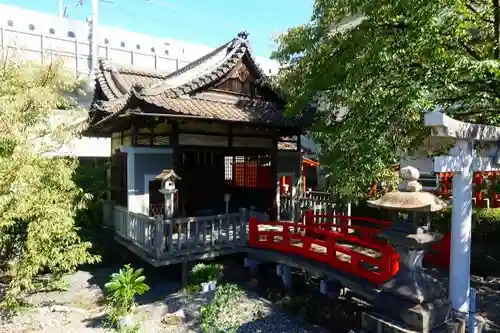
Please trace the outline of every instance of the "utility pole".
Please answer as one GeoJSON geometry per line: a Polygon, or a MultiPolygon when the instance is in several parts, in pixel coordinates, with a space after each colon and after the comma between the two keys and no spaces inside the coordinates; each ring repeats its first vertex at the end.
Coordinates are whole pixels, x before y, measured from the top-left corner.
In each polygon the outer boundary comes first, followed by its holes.
{"type": "Polygon", "coordinates": [[[64,13],[63,0],[58,0],[58,14],[59,18],[63,18],[64,17],[64,13]]]}
{"type": "Polygon", "coordinates": [[[91,47],[90,53],[91,61],[91,65],[90,72],[91,76],[93,76],[97,67],[98,52],[97,37],[98,14],[99,0],[92,0],[92,9],[90,25],[90,33],[91,41],[90,39],[91,47]]]}

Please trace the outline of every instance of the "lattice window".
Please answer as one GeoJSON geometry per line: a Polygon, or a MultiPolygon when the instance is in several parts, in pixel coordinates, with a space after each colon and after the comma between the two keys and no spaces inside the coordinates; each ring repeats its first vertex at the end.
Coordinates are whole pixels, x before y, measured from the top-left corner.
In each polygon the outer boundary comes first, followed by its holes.
{"type": "Polygon", "coordinates": [[[235,186],[239,186],[244,187],[245,185],[245,157],[243,156],[235,156],[234,159],[234,170],[233,185],[235,186]]]}
{"type": "Polygon", "coordinates": [[[167,146],[169,145],[170,137],[168,136],[160,135],[157,135],[153,136],[153,141],[152,145],[155,146],[167,146]]]}
{"type": "Polygon", "coordinates": [[[136,137],[136,144],[139,146],[168,146],[170,142],[170,136],[168,135],[157,135],[150,133],[138,133],[136,137]]]}
{"type": "Polygon", "coordinates": [[[261,188],[269,188],[271,185],[271,162],[269,156],[263,155],[265,156],[225,156],[225,180],[233,186],[238,187],[261,188]]]}
{"type": "Polygon", "coordinates": [[[224,178],[227,182],[228,180],[230,184],[232,184],[233,178],[233,164],[234,166],[233,160],[233,156],[225,156],[224,159],[224,164],[225,172],[224,170],[225,178],[224,178]]]}
{"type": "Polygon", "coordinates": [[[152,138],[151,134],[137,134],[136,139],[136,144],[139,145],[150,146],[151,144],[152,138]]]}

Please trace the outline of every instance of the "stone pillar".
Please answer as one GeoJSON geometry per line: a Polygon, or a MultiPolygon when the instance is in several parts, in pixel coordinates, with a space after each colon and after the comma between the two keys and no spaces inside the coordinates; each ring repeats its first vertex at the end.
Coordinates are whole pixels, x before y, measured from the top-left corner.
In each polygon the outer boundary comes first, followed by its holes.
{"type": "Polygon", "coordinates": [[[291,267],[287,265],[283,264],[278,264],[276,268],[277,272],[276,272],[278,276],[280,276],[286,288],[289,292],[292,290],[292,282],[291,267]]]}
{"type": "Polygon", "coordinates": [[[468,142],[464,140],[459,140],[452,151],[457,157],[461,157],[461,166],[454,173],[452,183],[452,212],[451,235],[451,252],[450,263],[449,296],[452,305],[452,309],[459,315],[467,316],[469,308],[470,273],[471,251],[471,227],[472,205],[472,173],[471,169],[472,155],[472,142],[468,142]]]}

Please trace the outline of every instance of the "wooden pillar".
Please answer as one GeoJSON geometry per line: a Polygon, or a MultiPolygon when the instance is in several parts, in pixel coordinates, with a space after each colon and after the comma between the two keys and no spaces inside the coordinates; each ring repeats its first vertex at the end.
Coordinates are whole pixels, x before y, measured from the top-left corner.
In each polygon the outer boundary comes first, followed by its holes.
{"type": "Polygon", "coordinates": [[[300,159],[299,157],[300,169],[300,177],[298,181],[297,192],[297,197],[301,197],[305,194],[306,190],[306,181],[305,172],[303,164],[303,156],[302,149],[301,136],[302,130],[299,130],[297,136],[297,150],[299,153],[300,159]]]}
{"type": "MultiPolygon", "coordinates": [[[[277,193],[279,185],[278,172],[277,166],[278,156],[278,136],[273,136],[273,149],[271,155],[271,177],[270,181],[272,186],[273,191],[273,197],[278,197],[274,195],[274,193],[277,193]]],[[[273,205],[269,217],[271,221],[276,220],[278,215],[278,209],[279,203],[276,198],[273,202],[273,205]]]]}
{"type": "Polygon", "coordinates": [[[182,288],[186,287],[189,273],[189,262],[186,260],[181,263],[181,288],[182,288]]]}
{"type": "Polygon", "coordinates": [[[131,144],[132,146],[136,146],[137,144],[137,127],[133,122],[131,125],[131,144]]]}
{"type": "Polygon", "coordinates": [[[175,121],[171,121],[170,124],[171,124],[171,128],[170,145],[173,151],[173,169],[176,174],[182,177],[179,173],[181,154],[179,142],[179,130],[178,123],[175,121]]]}
{"type": "Polygon", "coordinates": [[[228,148],[231,149],[232,149],[233,145],[233,130],[234,126],[231,122],[228,126],[228,148]]]}
{"type": "Polygon", "coordinates": [[[177,198],[178,208],[174,216],[183,216],[185,212],[184,211],[184,203],[186,199],[185,195],[185,191],[182,189],[184,181],[182,178],[185,176],[182,174],[181,165],[181,151],[179,143],[179,127],[177,121],[173,120],[174,121],[169,121],[170,127],[171,125],[170,145],[172,149],[172,157],[173,159],[172,164],[172,168],[177,175],[181,177],[181,180],[175,182],[177,193],[177,198]]]}

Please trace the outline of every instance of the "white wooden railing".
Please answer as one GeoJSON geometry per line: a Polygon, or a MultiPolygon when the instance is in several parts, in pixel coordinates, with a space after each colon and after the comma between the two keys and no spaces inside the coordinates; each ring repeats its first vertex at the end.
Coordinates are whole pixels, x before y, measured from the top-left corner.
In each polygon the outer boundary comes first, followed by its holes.
{"type": "MultiPolygon", "coordinates": [[[[315,215],[333,215],[350,214],[349,209],[345,210],[339,206],[337,202],[331,199],[331,196],[326,193],[313,193],[309,192],[303,197],[294,197],[289,194],[280,194],[279,215],[279,219],[284,220],[301,221],[304,210],[313,210],[315,215]]],[[[334,221],[325,217],[321,217],[316,220],[320,223],[333,223],[334,221]]]]}
{"type": "MultiPolygon", "coordinates": [[[[208,216],[192,217],[185,217],[163,220],[161,216],[150,217],[143,214],[130,212],[124,207],[115,205],[113,209],[112,225],[116,233],[120,238],[133,244],[146,252],[152,257],[159,260],[212,250],[227,248],[234,248],[244,246],[247,240],[249,215],[255,215],[242,208],[239,213],[224,214],[208,216]]],[[[108,212],[104,212],[105,218],[108,212]]]]}
{"type": "Polygon", "coordinates": [[[168,228],[166,234],[168,238],[165,247],[165,251],[170,255],[177,254],[177,255],[195,252],[202,252],[211,249],[239,245],[243,246],[246,242],[247,228],[247,224],[244,213],[232,213],[230,214],[224,214],[208,216],[190,217],[177,218],[165,221],[168,228]]]}
{"type": "Polygon", "coordinates": [[[118,235],[127,240],[149,253],[153,253],[156,249],[154,236],[157,222],[162,223],[161,219],[157,220],[143,214],[130,212],[126,208],[119,206],[115,206],[114,209],[113,227],[118,235]]]}

